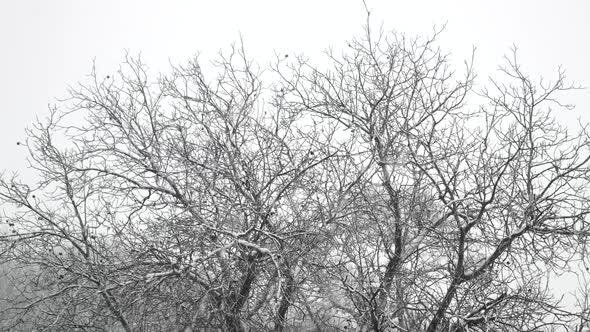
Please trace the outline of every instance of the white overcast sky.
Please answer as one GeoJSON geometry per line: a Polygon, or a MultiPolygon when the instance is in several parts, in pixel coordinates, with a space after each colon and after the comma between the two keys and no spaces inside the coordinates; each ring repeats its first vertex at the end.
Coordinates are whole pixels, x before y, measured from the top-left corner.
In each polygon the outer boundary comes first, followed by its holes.
{"type": "MultiPolygon", "coordinates": [[[[135,0],[0,0],[0,169],[22,169],[24,153],[15,142],[24,139],[24,128],[37,117],[47,113],[47,105],[64,96],[68,84],[75,84],[89,73],[94,58],[101,73],[116,70],[127,49],[132,54],[140,53],[153,72],[167,70],[169,59],[176,63],[187,59],[199,51],[207,58],[238,39],[241,32],[248,52],[257,59],[267,60],[275,53],[302,53],[315,56],[329,46],[341,47],[346,40],[360,33],[366,18],[361,0],[273,0],[157,1],[135,0]]],[[[448,25],[439,41],[442,47],[453,54],[453,59],[458,61],[469,57],[472,47],[477,46],[476,61],[480,84],[494,70],[513,44],[519,46],[521,62],[530,73],[551,77],[558,65],[563,65],[571,79],[590,88],[590,1],[570,1],[507,0],[499,1],[422,1],[366,0],[374,23],[383,23],[385,30],[396,30],[410,35],[431,33],[433,26],[448,25]]],[[[569,94],[566,100],[577,103],[578,109],[569,117],[574,119],[588,111],[590,104],[589,90],[569,94]]]]}
{"type": "MultiPolygon", "coordinates": [[[[275,53],[303,53],[313,57],[329,46],[342,47],[346,40],[360,33],[366,17],[361,0],[233,0],[188,1],[108,0],[0,0],[0,170],[16,170],[26,174],[23,148],[15,143],[25,139],[24,130],[37,116],[42,117],[47,113],[47,105],[56,102],[56,98],[65,97],[68,84],[75,84],[89,73],[94,58],[101,73],[116,70],[127,49],[132,54],[140,53],[154,73],[168,68],[169,59],[176,63],[188,59],[199,51],[207,58],[238,39],[241,32],[248,54],[265,62],[275,53]]],[[[472,47],[476,45],[476,69],[480,72],[479,83],[484,83],[513,45],[519,46],[520,61],[532,76],[541,75],[551,78],[559,65],[563,65],[570,79],[590,88],[590,1],[503,0],[485,1],[429,1],[365,0],[372,11],[372,23],[383,24],[385,30],[395,30],[411,35],[427,35],[435,26],[447,25],[439,41],[440,46],[453,54],[453,59],[459,61],[469,57],[472,47]]],[[[562,118],[570,121],[590,111],[590,90],[571,92],[564,100],[578,104],[577,110],[562,118]]]]}

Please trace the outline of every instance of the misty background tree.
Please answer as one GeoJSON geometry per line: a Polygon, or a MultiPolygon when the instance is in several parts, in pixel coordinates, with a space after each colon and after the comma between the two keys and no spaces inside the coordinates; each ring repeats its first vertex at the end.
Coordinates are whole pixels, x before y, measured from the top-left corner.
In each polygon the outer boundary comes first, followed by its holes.
{"type": "Polygon", "coordinates": [[[341,54],[330,51],[321,66],[301,55],[279,54],[270,66],[261,67],[248,57],[241,43],[218,55],[209,74],[197,58],[154,79],[140,59],[128,56],[117,74],[102,75],[93,70],[89,80],[70,90],[70,98],[49,111],[49,115],[27,131],[28,141],[18,143],[29,150],[30,166],[38,172],[38,182],[3,173],[0,183],[4,231],[0,237],[3,284],[12,285],[0,302],[2,329],[13,331],[178,331],[182,329],[240,331],[582,331],[588,324],[587,283],[583,283],[576,305],[566,305],[550,291],[553,276],[586,267],[590,177],[589,137],[585,125],[573,132],[554,119],[572,106],[559,103],[559,94],[576,87],[567,83],[562,69],[552,81],[531,79],[520,67],[514,50],[502,65],[499,76],[476,88],[472,59],[456,69],[436,44],[437,30],[428,39],[372,30],[368,23],[362,36],[350,41],[341,54]]]}

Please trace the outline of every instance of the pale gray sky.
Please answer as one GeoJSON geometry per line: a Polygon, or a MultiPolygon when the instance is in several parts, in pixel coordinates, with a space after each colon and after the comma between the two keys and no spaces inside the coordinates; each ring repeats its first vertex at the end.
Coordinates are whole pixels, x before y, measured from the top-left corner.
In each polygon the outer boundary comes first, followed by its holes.
{"type": "MultiPolygon", "coordinates": [[[[200,50],[207,58],[238,39],[241,32],[248,52],[263,62],[272,57],[275,51],[282,53],[302,53],[317,57],[328,46],[343,46],[346,40],[360,33],[366,18],[361,0],[250,0],[183,1],[111,0],[90,1],[84,0],[0,0],[0,169],[23,170],[25,153],[15,142],[25,139],[24,130],[35,118],[47,114],[47,105],[64,96],[68,84],[75,84],[89,73],[94,57],[100,72],[116,71],[127,49],[133,54],[141,53],[146,63],[156,72],[167,69],[169,58],[174,62],[186,60],[200,50]]],[[[458,61],[469,57],[473,46],[477,46],[476,61],[480,84],[494,70],[513,44],[519,46],[521,63],[530,74],[552,77],[558,65],[563,65],[570,79],[590,88],[590,2],[582,0],[572,1],[507,0],[497,1],[424,1],[367,0],[374,23],[383,23],[385,30],[396,30],[410,35],[431,33],[433,26],[448,25],[438,42],[458,61]]],[[[565,99],[578,105],[576,112],[562,118],[569,121],[590,112],[590,90],[571,92],[565,99]]]]}
{"type": "MultiPolygon", "coordinates": [[[[168,58],[176,62],[187,59],[198,51],[211,56],[243,35],[249,53],[259,59],[269,59],[274,51],[304,53],[315,56],[330,45],[339,46],[346,40],[359,33],[366,18],[361,0],[331,0],[187,1],[105,0],[97,1],[75,0],[2,0],[0,4],[0,39],[2,47],[0,54],[0,169],[22,168],[24,155],[14,143],[25,136],[23,130],[36,116],[46,114],[47,104],[55,102],[55,97],[64,97],[67,84],[75,84],[90,71],[93,57],[101,71],[115,70],[127,49],[133,54],[140,52],[154,72],[168,69],[168,58]]],[[[383,23],[386,30],[392,29],[409,34],[428,34],[434,25],[448,24],[440,40],[442,47],[453,53],[456,60],[467,58],[473,45],[477,46],[476,61],[480,82],[494,69],[513,44],[519,45],[521,61],[530,72],[550,76],[561,63],[567,70],[570,78],[585,86],[590,86],[590,2],[582,0],[576,1],[423,1],[366,0],[373,13],[373,23],[383,23]]],[[[582,91],[570,95],[568,99],[578,104],[579,115],[590,108],[590,92],[582,91]]]]}

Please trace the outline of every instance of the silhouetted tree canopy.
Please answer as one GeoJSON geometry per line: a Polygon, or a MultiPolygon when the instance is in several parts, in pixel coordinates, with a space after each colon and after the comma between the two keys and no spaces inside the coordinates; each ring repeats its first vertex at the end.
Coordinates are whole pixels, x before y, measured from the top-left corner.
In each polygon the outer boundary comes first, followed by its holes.
{"type": "Polygon", "coordinates": [[[571,107],[559,102],[560,93],[572,89],[561,70],[550,80],[535,80],[522,70],[514,51],[501,66],[499,77],[476,84],[472,60],[456,69],[435,41],[438,32],[429,38],[409,38],[401,34],[376,32],[367,27],[363,36],[349,41],[342,53],[326,52],[328,64],[318,65],[301,55],[278,55],[272,64],[262,67],[249,58],[241,45],[234,46],[214,60],[215,74],[205,75],[197,58],[162,75],[151,75],[140,60],[127,57],[120,71],[103,79],[94,70],[90,80],[70,90],[70,98],[48,112],[47,117],[28,130],[29,162],[40,179],[35,183],[4,173],[0,180],[0,203],[12,232],[3,231],[0,236],[1,283],[13,287],[2,292],[0,317],[3,331],[345,331],[581,331],[588,323],[588,285],[582,274],[578,303],[564,303],[552,293],[550,281],[557,275],[574,272],[586,266],[590,185],[590,140],[585,126],[573,131],[555,119],[571,107]]]}

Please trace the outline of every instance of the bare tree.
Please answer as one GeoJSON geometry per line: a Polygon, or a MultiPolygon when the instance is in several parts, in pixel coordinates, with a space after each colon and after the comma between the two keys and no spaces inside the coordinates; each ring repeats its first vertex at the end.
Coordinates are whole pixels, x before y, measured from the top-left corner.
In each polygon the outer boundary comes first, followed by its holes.
{"type": "Polygon", "coordinates": [[[350,170],[340,173],[340,198],[351,202],[345,220],[334,238],[339,258],[327,271],[332,271],[330,283],[339,287],[340,301],[334,306],[347,308],[360,330],[440,331],[443,325],[455,330],[537,330],[543,326],[564,324],[575,315],[569,315],[552,299],[546,283],[546,270],[567,271],[584,254],[587,233],[589,153],[586,128],[573,135],[555,121],[551,107],[569,109],[554,98],[557,93],[574,88],[565,84],[563,71],[559,71],[555,81],[536,84],[523,73],[516,59],[516,50],[501,69],[507,79],[491,80],[491,88],[472,93],[474,75],[471,64],[467,62],[464,76],[460,77],[451,69],[445,55],[433,46],[435,39],[410,39],[397,35],[372,34],[368,27],[365,37],[349,44],[350,51],[341,56],[327,53],[334,66],[327,69],[318,69],[303,61],[290,65],[290,70],[279,70],[291,90],[290,107],[325,121],[348,133],[351,159],[359,166],[355,177],[350,170]],[[486,102],[477,109],[465,102],[470,94],[486,102]]]}
{"type": "Polygon", "coordinates": [[[301,56],[279,56],[265,74],[249,60],[240,44],[221,54],[214,64],[217,77],[206,77],[196,59],[153,82],[141,61],[128,57],[117,75],[102,77],[93,70],[90,82],[71,90],[71,97],[28,132],[30,163],[41,179],[34,185],[4,174],[0,181],[0,197],[10,232],[0,236],[0,261],[10,272],[15,290],[2,303],[3,328],[12,330],[145,331],[179,330],[274,331],[303,330],[332,331],[548,331],[559,328],[578,330],[586,323],[587,309],[568,310],[551,294],[547,271],[562,273],[572,270],[585,258],[588,229],[590,161],[588,134],[584,127],[574,135],[556,122],[554,113],[570,107],[558,102],[556,94],[570,89],[561,70],[554,81],[534,83],[520,68],[515,52],[501,69],[504,76],[490,81],[487,89],[474,91],[475,75],[470,61],[459,75],[435,42],[438,32],[425,39],[371,31],[368,24],[363,37],[351,41],[342,55],[327,52],[330,65],[317,67],[301,56]]]}

